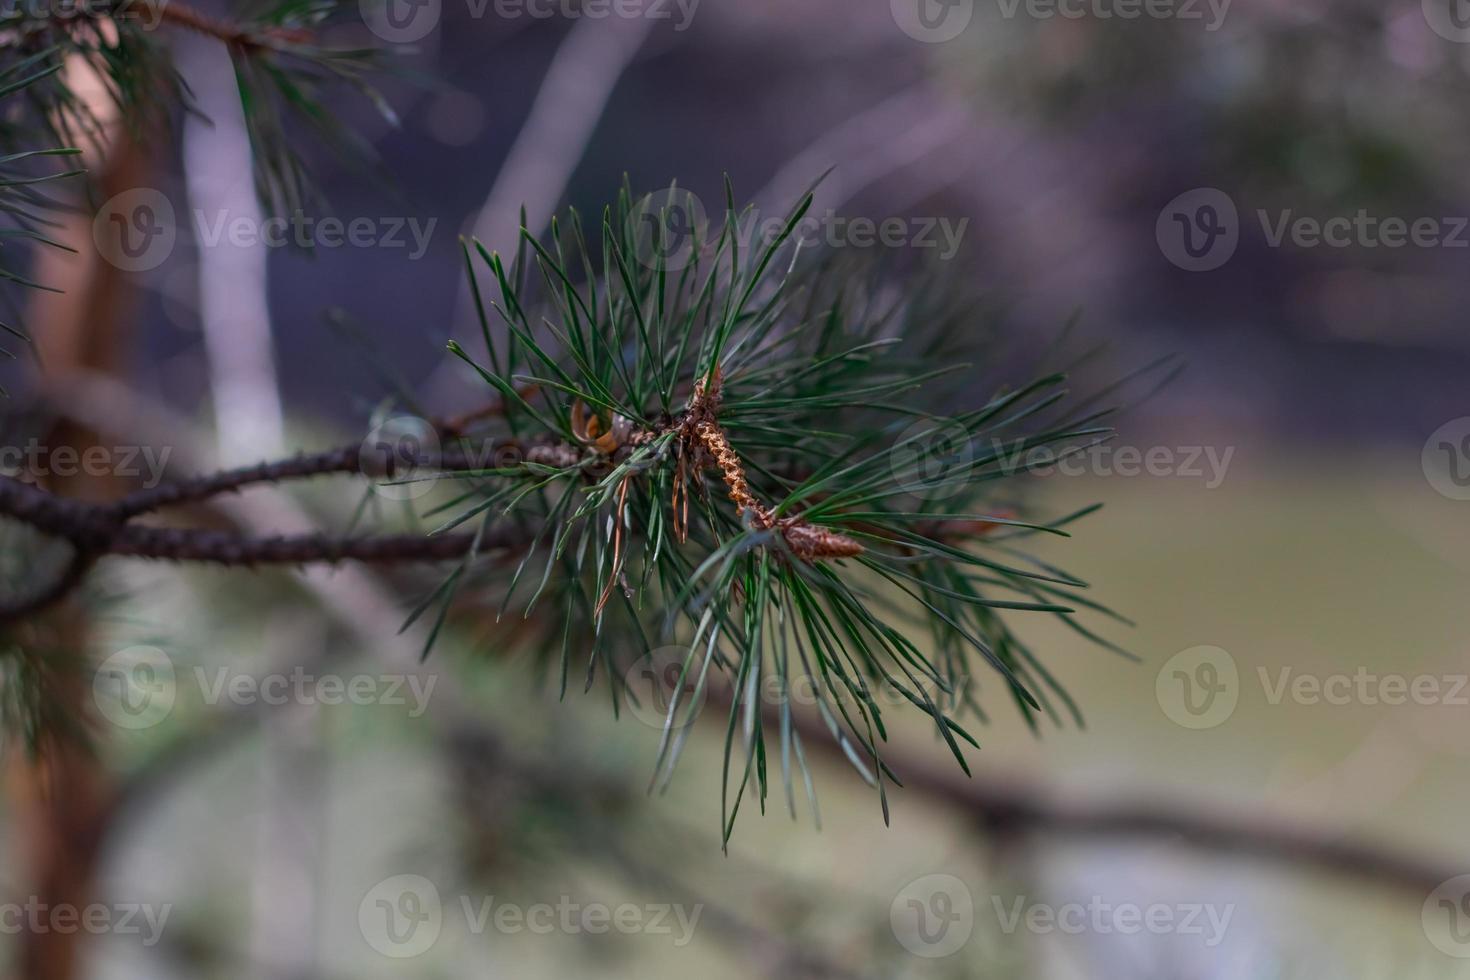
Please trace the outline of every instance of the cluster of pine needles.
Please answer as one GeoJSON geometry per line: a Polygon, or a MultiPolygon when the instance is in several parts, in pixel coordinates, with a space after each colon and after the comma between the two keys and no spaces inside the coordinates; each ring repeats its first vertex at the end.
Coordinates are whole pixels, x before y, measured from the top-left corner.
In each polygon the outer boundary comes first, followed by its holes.
{"type": "MultiPolygon", "coordinates": [[[[1067,534],[1066,526],[1095,508],[1045,521],[1028,515],[1035,480],[1018,461],[1047,446],[1055,459],[1109,437],[1097,396],[1069,405],[1060,370],[1011,386],[986,377],[996,368],[962,358],[1000,359],[988,312],[931,276],[836,250],[811,252],[795,234],[813,199],[806,194],[770,241],[749,242],[753,211],[738,209],[727,181],[723,222],[688,229],[677,188],[638,199],[626,186],[591,237],[577,213],[554,223],[545,243],[526,233],[510,259],[468,241],[464,249],[484,339],[478,354],[450,344],[495,394],[500,408],[444,449],[495,464],[452,471],[454,491],[428,511],[439,531],[520,527],[525,547],[489,567],[500,616],[542,613],[544,666],[563,694],[574,671],[589,690],[600,671],[616,708],[649,696],[639,666],[652,650],[680,652],[667,672],[663,731],[652,786],[665,787],[697,714],[715,691],[726,706],[724,829],[726,836],[748,791],[764,806],[777,777],[794,814],[796,774],[812,790],[793,710],[815,710],[858,772],[886,798],[885,707],[902,700],[921,710],[967,773],[962,743],[979,746],[961,718],[981,717],[979,662],[1030,722],[1081,718],[1067,693],[1001,616],[1014,610],[1051,614],[1088,639],[1109,645],[1075,618],[1080,609],[1113,615],[1083,594],[1087,583],[1027,554],[1028,537],[1067,534]],[[672,246],[675,228],[694,237],[672,246]]],[[[474,548],[413,613],[445,612],[481,566],[474,548]]]]}

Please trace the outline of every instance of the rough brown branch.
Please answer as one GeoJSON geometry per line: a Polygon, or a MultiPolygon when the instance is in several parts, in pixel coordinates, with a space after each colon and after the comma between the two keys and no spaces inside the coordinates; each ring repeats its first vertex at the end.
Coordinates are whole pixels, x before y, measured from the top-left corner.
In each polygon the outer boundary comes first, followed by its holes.
{"type": "Polygon", "coordinates": [[[743,463],[717,419],[721,398],[721,373],[716,368],[707,387],[703,380],[697,382],[685,417],[680,427],[685,443],[705,452],[720,471],[739,516],[747,516],[751,524],[762,530],[776,529],[797,557],[805,561],[850,557],[863,553],[864,547],[854,539],[830,529],[811,524],[799,515],[777,519],[773,511],[761,503],[750,490],[743,463]]]}
{"type": "MultiPolygon", "coordinates": [[[[108,555],[179,561],[195,561],[232,565],[335,563],[344,561],[387,562],[459,560],[469,554],[476,538],[473,534],[429,536],[408,534],[335,539],[323,534],[259,537],[211,530],[147,527],[125,524],[126,515],[115,506],[65,499],[6,476],[0,476],[0,515],[19,520],[48,535],[71,543],[76,555],[63,574],[37,592],[0,606],[0,620],[30,614],[56,601],[77,584],[94,559],[108,555]]],[[[488,552],[523,543],[515,529],[490,530],[480,537],[480,549],[488,552]]]]}
{"type": "MultiPolygon", "coordinates": [[[[105,554],[157,560],[201,562],[233,566],[272,564],[304,565],[316,563],[335,564],[347,561],[375,563],[452,561],[463,558],[472,550],[475,534],[436,535],[406,534],[378,535],[353,538],[335,538],[321,534],[256,537],[209,530],[141,527],[124,527],[107,543],[105,554]]],[[[480,551],[489,552],[525,543],[515,528],[488,533],[481,537],[480,551]]]]}
{"type": "Polygon", "coordinates": [[[581,452],[574,447],[554,440],[526,441],[503,439],[482,448],[452,448],[441,453],[408,459],[377,452],[363,453],[360,445],[347,446],[277,461],[266,462],[167,483],[133,492],[122,499],[114,507],[117,518],[126,519],[167,507],[204,501],[224,494],[242,491],[247,487],[336,474],[352,474],[389,479],[420,472],[461,473],[488,468],[508,467],[526,461],[565,466],[575,463],[581,452]]]}

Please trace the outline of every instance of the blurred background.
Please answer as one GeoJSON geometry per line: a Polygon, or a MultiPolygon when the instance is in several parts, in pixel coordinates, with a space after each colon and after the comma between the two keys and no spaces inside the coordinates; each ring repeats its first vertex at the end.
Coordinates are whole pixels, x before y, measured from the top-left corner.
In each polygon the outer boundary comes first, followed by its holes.
{"type": "MultiPolygon", "coordinates": [[[[379,169],[312,157],[339,229],[306,227],[313,250],[229,238],[230,221],[256,214],[235,82],[211,41],[178,38],[184,74],[209,120],[183,119],[175,153],[108,161],[99,214],[144,200],[174,216],[160,246],[107,265],[91,250],[43,259],[67,296],[37,301],[36,321],[110,322],[106,343],[43,350],[88,372],[74,410],[128,431],[181,473],[363,439],[383,401],[406,390],[432,412],[464,411],[484,395],[444,354],[445,341],[476,335],[458,236],[513,249],[522,206],[533,232],[568,204],[596,216],[626,180],[639,193],[677,182],[718,214],[727,173],[739,197],[780,213],[821,174],[812,233],[831,247],[893,249],[975,286],[1021,348],[1044,346],[1065,329],[1114,376],[1175,353],[1188,369],[1165,390],[1129,409],[1107,451],[1030,479],[1055,511],[1106,504],[1045,551],[1137,624],[1092,623],[1133,662],[1042,616],[1011,618],[1081,705],[1088,723],[1031,730],[997,703],[971,760],[978,784],[1044,801],[1042,818],[980,805],[920,717],[896,722],[895,751],[929,776],[880,800],[838,756],[813,757],[820,812],[744,809],[726,855],[719,846],[723,713],[699,722],[668,794],[646,795],[659,728],[635,712],[615,721],[602,688],[557,702],[504,639],[488,650],[474,616],[455,622],[424,665],[399,590],[360,570],[246,575],[135,565],[110,568],[106,587],[146,599],[91,631],[98,660],[154,670],[168,703],[142,716],[101,709],[93,894],[116,927],[52,938],[78,948],[77,977],[799,976],[1141,978],[1470,976],[1470,848],[1465,839],[1470,583],[1470,276],[1470,11],[1460,2],[1035,0],[688,0],[654,4],[397,0],[340,26],[340,38],[393,47],[406,70],[382,85],[402,124],[391,128],[358,99],[332,107],[381,154],[379,169]],[[1365,842],[1402,858],[1389,873],[1299,860],[1311,847],[1223,852],[1164,820],[1140,830],[1064,818],[1117,806],[1298,830],[1317,848],[1365,842]],[[250,680],[300,670],[307,695],[263,705],[250,680]]],[[[5,901],[22,904],[57,837],[7,794],[5,901]]],[[[289,528],[357,499],[347,482],[240,501],[239,520],[289,528]]],[[[21,934],[0,916],[0,946],[16,956],[21,934]]],[[[12,367],[6,384],[24,395],[37,384],[12,367]]],[[[94,237],[91,213],[70,227],[85,245],[94,237]]]]}

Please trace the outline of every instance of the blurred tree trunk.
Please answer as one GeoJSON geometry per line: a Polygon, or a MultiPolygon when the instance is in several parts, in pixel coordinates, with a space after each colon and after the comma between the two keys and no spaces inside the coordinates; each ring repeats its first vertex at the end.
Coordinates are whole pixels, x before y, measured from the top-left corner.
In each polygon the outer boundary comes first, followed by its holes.
{"type": "MultiPolygon", "coordinates": [[[[93,902],[99,848],[112,785],[93,751],[78,739],[50,739],[35,760],[18,753],[10,759],[10,797],[15,807],[19,853],[14,860],[31,883],[28,893],[45,909],[65,907],[80,911],[93,902]]],[[[123,361],[128,339],[126,328],[137,292],[129,277],[103,260],[92,243],[92,209],[84,207],[79,213],[63,215],[54,235],[77,249],[76,254],[46,249],[39,255],[35,279],[62,292],[35,294],[29,308],[41,374],[60,379],[77,370],[114,374],[123,361]]],[[[21,933],[19,972],[29,980],[69,980],[80,975],[85,931],[61,932],[45,928],[43,915],[41,928],[21,933]]],[[[146,155],[120,127],[105,156],[92,151],[86,164],[95,176],[99,201],[146,182],[150,170],[146,155]]],[[[60,650],[90,651],[90,626],[73,596],[45,614],[41,627],[51,632],[60,650]]],[[[85,661],[57,674],[57,693],[65,715],[90,728],[92,713],[92,677],[85,661]]],[[[97,501],[116,497],[124,485],[119,477],[82,473],[66,478],[44,477],[48,488],[67,496],[97,501]]],[[[61,419],[42,436],[46,447],[73,447],[79,454],[100,443],[98,433],[61,419]]]]}

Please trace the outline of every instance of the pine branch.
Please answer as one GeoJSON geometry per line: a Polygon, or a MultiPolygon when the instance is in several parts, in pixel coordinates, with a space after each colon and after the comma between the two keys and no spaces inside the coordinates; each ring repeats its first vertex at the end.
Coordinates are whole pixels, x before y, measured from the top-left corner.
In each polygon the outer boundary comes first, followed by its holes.
{"type": "MultiPolygon", "coordinates": [[[[386,52],[324,45],[323,30],[356,7],[337,0],[309,4],[280,0],[240,20],[219,19],[173,0],[117,0],[75,9],[16,6],[0,11],[0,54],[38,71],[23,93],[28,111],[0,121],[0,151],[29,151],[39,146],[102,144],[108,135],[93,109],[69,84],[75,73],[61,74],[54,70],[69,59],[89,66],[135,134],[147,131],[146,124],[192,106],[169,51],[152,28],[158,24],[220,40],[235,69],[252,148],[257,196],[272,215],[292,215],[317,205],[320,196],[299,147],[301,136],[292,129],[302,127],[349,162],[371,164],[377,160],[370,142],[343,126],[323,102],[331,89],[345,88],[365,98],[395,125],[397,117],[369,80],[387,69],[386,52]]],[[[6,90],[0,75],[0,95],[6,90]]]]}
{"type": "Polygon", "coordinates": [[[445,449],[404,454],[398,446],[349,446],[143,488],[111,506],[60,500],[13,480],[0,479],[0,512],[71,544],[88,561],[110,556],[242,566],[352,561],[454,563],[412,619],[438,604],[440,625],[477,559],[488,558],[502,574],[473,580],[505,609],[551,605],[558,629],[538,648],[566,685],[574,655],[584,660],[588,686],[602,670],[620,703],[631,698],[639,651],[678,641],[678,693],[668,701],[653,785],[666,785],[687,736],[687,712],[716,682],[730,685],[724,836],[748,792],[764,807],[775,775],[765,740],[779,739],[779,779],[788,787],[805,763],[791,730],[791,691],[799,682],[815,693],[815,711],[848,760],[883,796],[893,777],[881,753],[888,729],[876,689],[889,689],[928,715],[959,765],[969,771],[960,743],[978,744],[959,718],[980,712],[973,663],[984,662],[1028,721],[1078,713],[1070,698],[1002,616],[1017,609],[1054,615],[1085,638],[1102,640],[1075,620],[1076,609],[1107,610],[1081,594],[1087,584],[1025,553],[1023,541],[1037,533],[1065,536],[1070,517],[1048,522],[1027,513],[1015,461],[1037,447],[1077,452],[1106,434],[1099,414],[1065,409],[1061,374],[999,387],[975,409],[947,414],[978,383],[958,372],[969,352],[994,361],[988,335],[974,332],[969,308],[932,284],[906,285],[901,303],[877,306],[860,293],[883,272],[827,255],[808,259],[791,237],[811,198],[802,200],[773,241],[749,243],[731,196],[720,230],[698,228],[679,266],[665,249],[672,194],[638,201],[626,189],[604,217],[596,248],[575,213],[544,244],[529,237],[513,265],[470,242],[498,296],[475,285],[485,345],[483,362],[453,343],[450,352],[473,365],[495,400],[483,409],[433,424],[445,449]],[[269,484],[347,474],[406,481],[429,475],[453,490],[428,512],[441,523],[435,535],[261,536],[137,524],[139,515],[269,484]],[[776,724],[765,725],[757,702],[774,697],[776,724]],[[914,640],[917,628],[933,635],[927,649],[914,640]]]}
{"type": "Polygon", "coordinates": [[[259,538],[198,529],[124,527],[106,543],[103,554],[180,562],[199,562],[230,566],[336,564],[346,561],[373,563],[436,562],[462,560],[475,551],[482,553],[518,546],[524,539],[511,529],[479,537],[472,534],[426,536],[419,534],[390,534],[352,538],[334,538],[321,534],[259,538]]]}
{"type": "MultiPolygon", "coordinates": [[[[139,497],[127,498],[120,505],[94,504],[61,497],[0,475],[0,514],[28,525],[45,534],[65,540],[75,548],[78,556],[65,576],[42,592],[43,598],[16,601],[10,611],[0,606],[0,618],[24,615],[54,601],[76,586],[91,561],[109,555],[184,562],[202,562],[226,565],[336,563],[352,561],[379,563],[449,561],[463,559],[473,551],[489,552],[524,543],[524,536],[509,529],[491,533],[442,535],[396,534],[343,538],[317,534],[295,536],[253,537],[210,530],[127,526],[128,508],[138,506],[139,497]]],[[[190,483],[191,490],[209,486],[214,492],[195,494],[188,499],[201,500],[237,487],[239,471],[190,483]]],[[[268,474],[289,471],[296,460],[256,467],[256,472],[268,474]]],[[[337,462],[340,454],[325,454],[316,461],[337,462]]],[[[146,496],[150,504],[169,495],[146,496]]]]}

